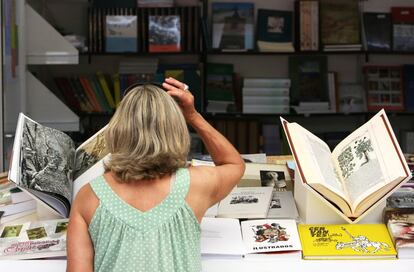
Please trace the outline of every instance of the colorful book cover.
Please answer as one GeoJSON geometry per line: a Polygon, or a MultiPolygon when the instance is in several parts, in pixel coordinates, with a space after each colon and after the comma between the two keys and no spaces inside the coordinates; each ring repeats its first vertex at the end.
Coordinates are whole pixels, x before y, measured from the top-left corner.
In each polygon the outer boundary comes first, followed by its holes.
{"type": "Polygon", "coordinates": [[[303,250],[303,255],[304,259],[395,259],[397,253],[394,247],[392,239],[385,224],[355,224],[333,225],[311,225],[299,224],[298,227],[303,250]]]}
{"type": "Polygon", "coordinates": [[[295,221],[290,219],[264,219],[262,220],[249,220],[241,222],[241,226],[243,241],[246,247],[248,253],[282,252],[291,251],[301,251],[301,245],[295,221]]]}
{"type": "Polygon", "coordinates": [[[363,14],[364,36],[365,36],[366,48],[367,50],[378,51],[386,51],[391,50],[391,18],[390,13],[367,12],[363,14]]]}
{"type": "Polygon", "coordinates": [[[393,30],[393,51],[414,51],[414,7],[392,7],[391,11],[393,30]]]}
{"type": "Polygon", "coordinates": [[[149,52],[181,52],[181,23],[180,16],[176,15],[167,15],[165,16],[149,16],[149,29],[148,33],[149,47],[149,52]]]}
{"type": "Polygon", "coordinates": [[[248,50],[254,48],[254,3],[232,3],[216,2],[212,4],[212,24],[213,28],[212,32],[213,36],[213,49],[232,50],[248,50]]]}
{"type": "Polygon", "coordinates": [[[360,38],[360,25],[359,0],[320,0],[321,40],[323,45],[336,45],[359,44],[361,43],[360,38]]]}
{"type": "Polygon", "coordinates": [[[106,52],[137,52],[138,48],[138,40],[137,19],[137,15],[106,15],[105,20],[105,40],[106,52]]]}

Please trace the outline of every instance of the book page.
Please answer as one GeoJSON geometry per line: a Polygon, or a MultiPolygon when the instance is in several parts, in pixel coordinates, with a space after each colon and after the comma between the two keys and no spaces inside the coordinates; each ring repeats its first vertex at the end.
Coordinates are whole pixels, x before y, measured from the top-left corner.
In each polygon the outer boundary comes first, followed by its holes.
{"type": "Polygon", "coordinates": [[[37,190],[46,193],[59,195],[70,205],[72,190],[72,176],[74,165],[75,146],[72,140],[69,136],[62,132],[42,125],[21,114],[19,121],[18,127],[21,126],[21,135],[16,134],[15,141],[20,141],[13,146],[20,148],[13,150],[13,158],[19,158],[18,162],[13,160],[13,165],[11,169],[14,173],[11,177],[19,179],[12,180],[21,187],[29,191],[37,190]]]}
{"type": "Polygon", "coordinates": [[[392,183],[399,180],[402,181],[410,174],[403,159],[402,154],[383,109],[365,124],[356,130],[346,138],[334,149],[333,154],[340,173],[343,179],[354,210],[360,202],[369,197],[369,201],[373,204],[390,190],[388,184],[392,183]],[[380,192],[375,196],[371,195],[384,187],[385,192],[380,192]]]}
{"type": "Polygon", "coordinates": [[[296,159],[299,160],[302,165],[302,169],[305,179],[308,184],[314,183],[318,183],[322,184],[331,191],[345,199],[346,197],[342,184],[336,173],[335,167],[331,157],[331,153],[329,147],[317,137],[296,123],[291,123],[288,128],[292,130],[290,134],[295,148],[299,153],[296,159]]]}
{"type": "Polygon", "coordinates": [[[228,218],[210,218],[204,217],[200,225],[201,231],[200,245],[201,249],[201,253],[203,256],[208,255],[219,255],[226,256],[237,255],[241,257],[246,253],[246,250],[242,238],[239,221],[238,219],[228,218]]]}
{"type": "Polygon", "coordinates": [[[75,167],[73,179],[75,180],[91,167],[94,165],[108,154],[106,147],[104,136],[104,132],[107,126],[105,126],[77,148],[75,155],[75,167]]]}

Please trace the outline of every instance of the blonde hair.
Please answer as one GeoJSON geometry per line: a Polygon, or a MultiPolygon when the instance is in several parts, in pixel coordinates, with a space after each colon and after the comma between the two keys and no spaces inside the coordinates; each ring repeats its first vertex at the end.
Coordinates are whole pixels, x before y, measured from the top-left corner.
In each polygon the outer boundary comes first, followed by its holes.
{"type": "Polygon", "coordinates": [[[168,174],[174,173],[177,169],[186,165],[186,161],[190,146],[190,138],[187,126],[181,110],[172,97],[159,87],[152,85],[142,85],[134,88],[124,97],[105,131],[105,139],[108,150],[111,154],[110,160],[105,163],[105,170],[113,172],[120,181],[125,182],[133,180],[150,179],[158,178],[168,174]]]}

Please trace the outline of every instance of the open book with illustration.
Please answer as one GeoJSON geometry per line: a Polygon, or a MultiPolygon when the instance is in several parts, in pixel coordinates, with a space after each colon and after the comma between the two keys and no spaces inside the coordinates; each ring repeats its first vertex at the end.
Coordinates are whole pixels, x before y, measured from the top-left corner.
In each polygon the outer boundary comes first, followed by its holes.
{"type": "Polygon", "coordinates": [[[281,118],[282,124],[297,166],[297,173],[303,182],[310,186],[321,195],[339,208],[348,218],[357,218],[373,205],[397,188],[411,177],[411,174],[384,110],[382,110],[344,139],[331,151],[327,144],[297,123],[290,123],[281,118]]]}
{"type": "Polygon", "coordinates": [[[103,173],[103,160],[108,153],[105,147],[105,143],[103,135],[104,128],[98,132],[82,144],[76,150],[74,141],[66,134],[58,130],[44,126],[40,124],[20,113],[16,130],[11,162],[9,172],[9,179],[14,182],[22,189],[32,194],[35,198],[39,199],[55,212],[62,217],[68,217],[71,203],[79,189],[85,184],[103,173]]]}

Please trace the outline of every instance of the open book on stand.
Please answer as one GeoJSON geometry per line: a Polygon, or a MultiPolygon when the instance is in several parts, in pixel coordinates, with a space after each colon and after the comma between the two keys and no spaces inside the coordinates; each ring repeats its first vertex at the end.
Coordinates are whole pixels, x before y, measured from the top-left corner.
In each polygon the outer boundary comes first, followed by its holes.
{"type": "Polygon", "coordinates": [[[356,219],[379,201],[383,200],[406,181],[411,178],[411,174],[384,110],[381,110],[367,122],[352,133],[338,144],[332,152],[326,143],[297,123],[290,123],[281,118],[286,135],[297,166],[297,173],[303,182],[332,203],[346,216],[352,220],[356,219]]]}
{"type": "Polygon", "coordinates": [[[42,200],[37,204],[56,215],[52,217],[68,217],[71,203],[75,196],[82,186],[90,181],[104,172],[103,161],[108,153],[105,147],[105,143],[103,135],[104,128],[91,137],[76,149],[73,140],[67,135],[61,131],[44,126],[32,120],[21,113],[17,125],[13,149],[11,164],[9,171],[9,179],[14,182],[23,190],[31,194],[37,199],[42,200]]]}

